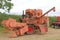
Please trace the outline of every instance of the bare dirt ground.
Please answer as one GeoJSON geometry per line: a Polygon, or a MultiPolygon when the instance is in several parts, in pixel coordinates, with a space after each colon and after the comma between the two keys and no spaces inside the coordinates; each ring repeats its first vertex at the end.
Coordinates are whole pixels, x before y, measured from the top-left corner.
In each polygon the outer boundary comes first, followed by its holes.
{"type": "Polygon", "coordinates": [[[48,31],[49,32],[43,35],[37,33],[30,35],[18,36],[20,37],[14,38],[8,38],[8,33],[6,33],[0,32],[0,40],[60,40],[60,29],[57,29],[49,28],[48,31]]]}

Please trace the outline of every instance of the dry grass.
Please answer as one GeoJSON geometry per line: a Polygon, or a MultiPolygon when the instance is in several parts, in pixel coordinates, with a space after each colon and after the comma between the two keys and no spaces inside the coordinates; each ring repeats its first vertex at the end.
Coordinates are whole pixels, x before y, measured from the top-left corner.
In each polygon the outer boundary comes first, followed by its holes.
{"type": "Polygon", "coordinates": [[[49,28],[48,33],[43,35],[38,34],[38,33],[30,35],[18,36],[20,37],[14,38],[8,38],[8,34],[10,33],[5,33],[1,32],[0,35],[0,40],[60,40],[60,29],[57,29],[49,28]]]}

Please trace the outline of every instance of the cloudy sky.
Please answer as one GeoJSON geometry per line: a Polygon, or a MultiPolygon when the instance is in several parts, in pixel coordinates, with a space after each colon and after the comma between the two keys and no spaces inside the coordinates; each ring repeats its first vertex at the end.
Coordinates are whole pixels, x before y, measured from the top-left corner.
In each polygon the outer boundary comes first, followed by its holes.
{"type": "Polygon", "coordinates": [[[14,5],[10,12],[14,14],[22,15],[20,14],[22,14],[22,10],[29,9],[27,8],[36,9],[42,9],[43,10],[43,14],[44,13],[50,9],[55,6],[56,8],[56,12],[51,12],[47,15],[50,16],[60,16],[60,0],[12,0],[12,3],[14,3],[14,5]]]}

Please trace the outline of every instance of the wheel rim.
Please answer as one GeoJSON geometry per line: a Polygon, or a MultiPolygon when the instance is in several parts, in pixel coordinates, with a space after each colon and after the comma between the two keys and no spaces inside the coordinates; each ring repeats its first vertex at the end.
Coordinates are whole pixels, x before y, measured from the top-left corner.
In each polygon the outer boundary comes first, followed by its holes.
{"type": "Polygon", "coordinates": [[[29,27],[28,30],[27,34],[32,34],[33,32],[33,27],[29,27]]]}

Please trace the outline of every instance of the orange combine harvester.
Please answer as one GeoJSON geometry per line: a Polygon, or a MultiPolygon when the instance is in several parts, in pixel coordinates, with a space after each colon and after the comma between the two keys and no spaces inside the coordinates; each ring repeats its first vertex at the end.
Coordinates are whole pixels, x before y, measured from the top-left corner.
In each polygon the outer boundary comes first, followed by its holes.
{"type": "Polygon", "coordinates": [[[3,27],[7,28],[8,30],[3,31],[6,32],[10,31],[14,32],[10,35],[8,36],[11,37],[16,37],[20,35],[24,35],[25,33],[28,34],[33,34],[34,32],[34,30],[38,30],[38,28],[41,34],[42,34],[46,33],[48,29],[47,28],[49,25],[48,26],[49,22],[48,23],[49,19],[48,16],[44,16],[47,14],[51,11],[53,10],[55,13],[55,7],[52,8],[45,13],[43,14],[41,9],[27,9],[26,8],[25,13],[24,15],[24,10],[22,16],[18,19],[20,19],[20,22],[18,22],[14,19],[10,18],[6,20],[3,20],[2,23],[3,27]]]}

